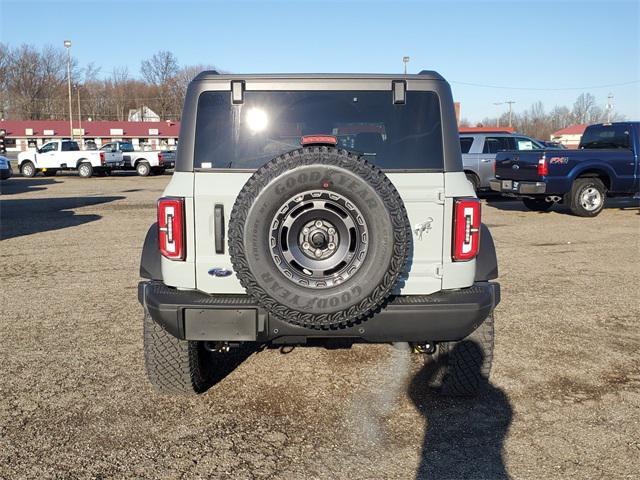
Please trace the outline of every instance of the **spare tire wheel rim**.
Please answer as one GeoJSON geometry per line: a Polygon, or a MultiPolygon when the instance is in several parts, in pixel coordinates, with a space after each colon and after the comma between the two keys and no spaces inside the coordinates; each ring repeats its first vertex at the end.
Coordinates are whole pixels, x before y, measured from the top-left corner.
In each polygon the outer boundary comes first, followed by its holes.
{"type": "Polygon", "coordinates": [[[282,274],[293,282],[312,289],[322,289],[336,286],[355,274],[362,265],[367,253],[369,236],[367,224],[360,210],[345,197],[337,193],[325,190],[303,192],[290,198],[278,209],[271,223],[269,238],[272,259],[282,274]]]}

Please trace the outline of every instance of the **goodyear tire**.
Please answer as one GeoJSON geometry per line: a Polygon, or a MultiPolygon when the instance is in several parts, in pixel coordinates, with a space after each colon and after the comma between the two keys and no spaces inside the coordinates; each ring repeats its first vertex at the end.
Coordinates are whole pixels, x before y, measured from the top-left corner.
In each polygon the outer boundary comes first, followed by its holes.
{"type": "Polygon", "coordinates": [[[277,157],[255,172],[242,189],[231,212],[229,228],[229,249],[235,272],[247,293],[272,314],[289,323],[315,329],[340,327],[358,321],[378,308],[390,294],[405,266],[410,247],[411,237],[406,211],[398,192],[383,172],[357,155],[331,147],[320,146],[303,148],[277,157]]]}

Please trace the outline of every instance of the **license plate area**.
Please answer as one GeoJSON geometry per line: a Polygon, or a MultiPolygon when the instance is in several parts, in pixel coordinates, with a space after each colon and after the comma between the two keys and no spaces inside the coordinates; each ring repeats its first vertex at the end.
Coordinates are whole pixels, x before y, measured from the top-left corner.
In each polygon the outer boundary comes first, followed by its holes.
{"type": "Polygon", "coordinates": [[[255,341],[257,337],[257,313],[255,309],[235,309],[231,310],[221,309],[198,309],[188,308],[184,310],[185,333],[185,339],[190,340],[242,341],[255,341]]]}

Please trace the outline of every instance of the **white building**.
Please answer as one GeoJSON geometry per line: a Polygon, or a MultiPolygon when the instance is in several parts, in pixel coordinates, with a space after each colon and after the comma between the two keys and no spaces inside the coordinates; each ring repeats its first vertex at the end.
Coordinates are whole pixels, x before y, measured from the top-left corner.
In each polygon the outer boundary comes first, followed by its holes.
{"type": "Polygon", "coordinates": [[[137,109],[129,109],[128,120],[130,122],[159,122],[161,117],[152,110],[146,106],[142,106],[141,108],[137,109]]]}

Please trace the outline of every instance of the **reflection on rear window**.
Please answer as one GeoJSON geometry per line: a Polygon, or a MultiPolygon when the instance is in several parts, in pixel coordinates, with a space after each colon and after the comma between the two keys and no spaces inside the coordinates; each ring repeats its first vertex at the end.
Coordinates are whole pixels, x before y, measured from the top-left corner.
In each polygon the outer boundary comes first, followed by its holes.
{"type": "Polygon", "coordinates": [[[301,137],[307,135],[331,135],[337,137],[338,147],[362,153],[366,159],[384,169],[443,169],[441,121],[438,97],[434,92],[407,91],[406,104],[393,104],[391,91],[246,91],[243,104],[231,105],[230,92],[205,92],[199,97],[196,127],[195,158],[194,167],[256,169],[276,156],[300,147],[301,137]]]}
{"type": "Polygon", "coordinates": [[[629,140],[629,134],[628,127],[623,124],[615,124],[611,125],[600,125],[587,128],[580,142],[580,148],[595,149],[628,149],[630,145],[629,140]]]}

